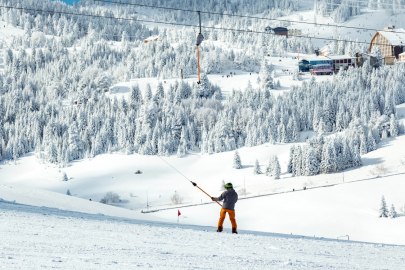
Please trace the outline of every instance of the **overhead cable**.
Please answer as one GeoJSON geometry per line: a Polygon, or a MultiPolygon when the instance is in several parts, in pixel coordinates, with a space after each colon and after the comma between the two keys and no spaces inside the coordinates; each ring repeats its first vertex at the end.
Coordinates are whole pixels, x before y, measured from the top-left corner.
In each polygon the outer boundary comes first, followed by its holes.
{"type": "MultiPolygon", "coordinates": [[[[38,9],[8,6],[0,5],[0,8],[8,8],[12,9],[21,10],[41,12],[55,14],[61,14],[75,16],[93,17],[96,18],[109,19],[129,21],[133,21],[147,23],[161,24],[170,25],[192,27],[198,27],[197,25],[187,24],[182,23],[164,22],[131,18],[118,17],[97,15],[93,14],[75,13],[71,12],[55,11],[51,11],[38,9]]],[[[279,36],[274,33],[263,31],[258,31],[239,29],[225,28],[221,27],[201,26],[202,28],[207,29],[217,30],[228,31],[251,34],[257,34],[279,36]]],[[[296,35],[290,35],[298,38],[313,39],[328,41],[348,42],[352,43],[365,44],[371,44],[368,42],[356,41],[340,39],[331,38],[313,37],[308,36],[296,35]]],[[[373,43],[375,45],[387,46],[387,44],[383,44],[373,43]]]]}

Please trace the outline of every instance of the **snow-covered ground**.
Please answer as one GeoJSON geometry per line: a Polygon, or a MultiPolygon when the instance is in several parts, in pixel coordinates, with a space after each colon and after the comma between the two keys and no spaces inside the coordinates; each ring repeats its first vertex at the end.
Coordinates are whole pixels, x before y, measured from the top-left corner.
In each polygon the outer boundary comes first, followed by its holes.
{"type": "MultiPolygon", "coordinates": [[[[236,218],[239,228],[260,231],[321,237],[336,239],[339,237],[348,235],[350,240],[405,245],[405,235],[402,230],[405,226],[405,200],[403,194],[405,187],[405,174],[400,175],[353,183],[336,185],[331,187],[302,190],[280,194],[247,199],[243,195],[236,205],[236,218]],[[400,216],[394,219],[378,218],[378,212],[383,194],[389,207],[394,203],[400,216]]],[[[217,223],[220,209],[218,205],[213,203],[208,205],[180,208],[183,218],[180,218],[181,223],[208,226],[217,223]]],[[[177,218],[177,209],[171,209],[147,215],[156,216],[174,222],[177,218]]],[[[229,220],[226,220],[225,225],[229,230],[231,226],[229,220]]]]}
{"type": "MultiPolygon", "coordinates": [[[[179,224],[141,221],[137,219],[122,218],[84,213],[22,204],[0,199],[0,218],[8,222],[0,222],[0,229],[2,233],[0,249],[0,265],[2,269],[32,269],[47,268],[70,269],[132,269],[136,268],[173,269],[295,269],[299,268],[352,269],[401,269],[405,263],[405,246],[394,246],[382,244],[372,244],[287,235],[241,231],[239,235],[233,235],[227,232],[216,233],[213,227],[190,226],[179,224]]],[[[61,195],[59,200],[66,205],[75,198],[61,195]]],[[[82,200],[83,209],[93,208],[94,202],[82,200]]],[[[37,199],[33,191],[26,191],[26,198],[32,194],[31,203],[37,199]]],[[[7,193],[2,187],[0,197],[7,193]]],[[[99,210],[107,206],[97,204],[99,210]]],[[[43,198],[50,194],[41,194],[43,198]]]]}
{"type": "MultiPolygon", "coordinates": [[[[291,193],[239,201],[237,211],[241,229],[271,232],[289,233],[334,238],[347,234],[355,240],[363,241],[404,244],[403,228],[405,224],[405,216],[401,214],[405,203],[403,196],[405,165],[405,155],[401,150],[405,145],[405,135],[392,139],[387,139],[380,143],[379,149],[362,156],[364,166],[340,173],[307,177],[293,177],[285,172],[288,158],[289,145],[273,145],[267,144],[251,148],[245,147],[239,150],[244,168],[240,170],[232,169],[233,151],[213,155],[189,154],[186,158],[166,157],[162,158],[195,182],[213,196],[219,196],[222,180],[234,183],[237,192],[246,187],[247,197],[284,192],[291,193]],[[264,175],[253,175],[253,165],[256,157],[263,168],[273,154],[279,155],[283,173],[280,180],[276,181],[264,175]],[[385,196],[389,207],[394,204],[400,216],[396,219],[379,219],[377,214],[382,194],[385,196]],[[376,164],[384,164],[385,172],[376,170],[376,164]],[[385,178],[377,177],[392,174],[402,175],[385,178]],[[329,186],[334,184],[338,186],[312,189],[319,186],[329,186]],[[370,179],[366,181],[350,183],[362,179],[370,179]],[[302,191],[303,187],[307,187],[307,191],[302,191]]],[[[45,189],[65,194],[68,188],[73,195],[87,200],[92,199],[96,205],[108,190],[115,192],[121,196],[122,202],[116,205],[136,212],[210,202],[209,198],[193,186],[185,179],[157,156],[151,156],[112,154],[103,154],[92,159],[73,162],[69,168],[58,169],[52,165],[39,164],[33,155],[19,159],[17,164],[2,165],[0,169],[1,177],[0,184],[11,186],[22,186],[34,189],[45,189]],[[176,192],[184,199],[183,204],[174,206],[169,198],[176,192]],[[60,181],[60,170],[68,173],[69,181],[60,181]],[[142,174],[135,174],[135,170],[141,170],[142,174]]],[[[181,223],[204,225],[216,225],[219,210],[216,204],[183,209],[184,213],[181,217],[181,223]]],[[[146,220],[148,217],[177,222],[177,209],[142,215],[146,220]]],[[[5,197],[0,194],[0,199],[17,200],[11,192],[5,197]]],[[[64,209],[58,202],[55,196],[55,207],[64,209]]],[[[78,211],[82,208],[78,205],[74,210],[78,211]]]]}
{"type": "MultiPolygon", "coordinates": [[[[300,85],[305,81],[309,81],[312,76],[308,73],[301,75],[302,81],[293,81],[292,76],[293,70],[298,68],[297,54],[289,53],[283,57],[267,57],[268,62],[274,65],[274,81],[280,81],[281,87],[278,89],[270,90],[273,95],[277,96],[290,89],[291,85],[300,85]]],[[[245,91],[249,83],[256,89],[260,86],[257,84],[258,72],[247,72],[233,69],[229,69],[219,73],[209,74],[207,75],[210,82],[221,87],[223,98],[225,98],[231,93],[232,89],[245,91]]],[[[132,85],[138,84],[143,92],[146,88],[146,85],[149,84],[154,94],[160,81],[163,85],[165,91],[168,91],[170,85],[175,83],[176,80],[180,82],[180,78],[163,79],[151,78],[140,78],[138,79],[133,79],[128,82],[121,82],[116,84],[111,87],[111,92],[107,94],[110,98],[117,97],[118,99],[127,98],[132,85]]],[[[190,84],[197,82],[197,76],[193,75],[183,80],[190,84]]],[[[331,79],[331,76],[314,76],[317,82],[319,82],[331,79]]],[[[300,58],[311,58],[315,57],[314,55],[300,54],[300,58]]]]}

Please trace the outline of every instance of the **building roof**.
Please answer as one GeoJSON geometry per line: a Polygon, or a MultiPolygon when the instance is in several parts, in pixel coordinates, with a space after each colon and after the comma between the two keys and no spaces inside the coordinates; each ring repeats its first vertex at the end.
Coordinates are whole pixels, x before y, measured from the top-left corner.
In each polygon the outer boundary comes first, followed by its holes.
{"type": "Polygon", "coordinates": [[[333,60],[336,59],[355,59],[356,57],[345,55],[329,55],[325,57],[331,59],[333,60]]]}
{"type": "Polygon", "coordinates": [[[272,29],[274,31],[288,31],[288,29],[284,27],[277,27],[272,29]]]}
{"type": "Polygon", "coordinates": [[[405,46],[405,30],[401,28],[399,29],[390,29],[378,31],[378,32],[386,38],[387,38],[391,45],[396,46],[405,46]]]}
{"type": "Polygon", "coordinates": [[[328,60],[332,60],[328,58],[323,56],[314,56],[312,57],[304,57],[306,58],[302,57],[302,60],[301,58],[300,62],[304,60],[309,61],[313,61],[328,60]]]}

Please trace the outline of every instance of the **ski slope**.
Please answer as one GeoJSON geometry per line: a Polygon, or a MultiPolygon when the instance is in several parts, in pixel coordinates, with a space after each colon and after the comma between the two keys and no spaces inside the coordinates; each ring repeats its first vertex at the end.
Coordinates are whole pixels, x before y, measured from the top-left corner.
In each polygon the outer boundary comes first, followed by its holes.
{"type": "MultiPolygon", "coordinates": [[[[405,189],[405,174],[395,176],[379,178],[373,180],[337,185],[331,187],[302,190],[280,194],[247,199],[241,196],[235,207],[236,213],[236,219],[239,228],[259,231],[308,236],[324,237],[334,239],[348,235],[350,240],[405,245],[405,235],[402,230],[405,226],[405,202],[403,190],[405,189]],[[377,217],[382,195],[384,195],[389,208],[393,203],[397,207],[398,217],[394,219],[377,217]]],[[[202,225],[204,226],[215,225],[218,221],[220,208],[217,204],[213,203],[205,205],[181,208],[180,222],[186,224],[202,225]]],[[[152,216],[175,222],[177,218],[177,209],[172,209],[148,214],[152,216]]],[[[227,216],[224,227],[230,229],[231,225],[227,216]]],[[[219,197],[219,191],[214,195],[219,197]]]]}
{"type": "MultiPolygon", "coordinates": [[[[0,249],[0,266],[4,269],[33,269],[46,268],[69,269],[143,269],[147,268],[162,269],[295,269],[299,268],[352,269],[401,269],[405,263],[405,247],[379,244],[372,244],[276,234],[240,230],[240,235],[233,235],[227,232],[216,233],[212,227],[191,226],[116,217],[57,209],[44,206],[41,207],[0,199],[0,217],[8,222],[0,222],[2,237],[0,249]]],[[[14,193],[22,193],[34,203],[38,198],[34,190],[19,190],[14,193]]],[[[75,199],[69,196],[60,195],[59,201],[66,206],[75,199]]],[[[82,200],[81,205],[84,209],[94,208],[94,202],[82,200]]],[[[10,187],[1,187],[0,198],[10,192],[10,187]]],[[[41,195],[42,200],[51,195],[48,202],[53,202],[51,191],[41,195]]],[[[97,204],[101,213],[106,206],[97,204]]]]}
{"type": "MultiPolygon", "coordinates": [[[[212,196],[218,196],[221,192],[220,188],[222,181],[232,182],[242,198],[241,188],[246,188],[248,197],[284,192],[288,193],[239,201],[237,205],[237,219],[240,229],[333,238],[348,234],[352,240],[405,245],[403,230],[405,226],[405,200],[403,193],[405,186],[405,154],[397,149],[405,148],[405,135],[392,139],[386,139],[379,145],[379,149],[362,156],[364,166],[341,173],[322,175],[311,177],[293,177],[285,172],[287,167],[289,145],[265,145],[254,147],[245,147],[239,150],[244,168],[240,170],[231,169],[233,151],[211,155],[189,154],[186,158],[164,157],[164,159],[201,187],[212,196]],[[253,175],[253,164],[257,157],[263,168],[273,153],[279,156],[283,174],[279,181],[263,175],[253,175]],[[384,194],[389,208],[393,203],[400,216],[395,219],[378,219],[378,212],[381,198],[384,194]],[[374,173],[376,164],[385,164],[386,173],[374,173]],[[382,177],[394,174],[400,174],[395,176],[382,177]],[[369,179],[364,181],[354,182],[362,179],[369,179]],[[308,189],[303,191],[304,186],[308,189]]],[[[17,163],[0,166],[0,185],[27,189],[29,195],[31,188],[41,198],[48,198],[53,207],[69,210],[59,199],[65,197],[67,189],[78,198],[68,197],[78,200],[73,211],[84,211],[81,198],[94,200],[91,205],[98,207],[100,199],[110,190],[121,196],[122,202],[114,205],[121,207],[111,211],[129,211],[122,217],[129,217],[177,222],[177,209],[181,208],[180,224],[216,226],[219,210],[216,204],[185,208],[180,207],[191,204],[209,203],[210,199],[192,185],[172,168],[156,156],[126,155],[116,153],[100,155],[93,159],[74,162],[70,167],[60,169],[50,165],[39,164],[33,155],[19,159],[17,163]],[[170,198],[175,192],[185,199],[181,205],[173,205],[170,198]],[[169,208],[175,209],[148,214],[140,214],[141,211],[169,208]],[[60,170],[67,173],[70,181],[59,181],[60,170]],[[43,195],[50,191],[59,192],[51,197],[43,195]],[[138,169],[144,172],[139,175],[133,174],[138,169]]],[[[0,198],[19,203],[39,205],[26,200],[20,193],[2,192],[6,188],[0,188],[0,198]]]]}

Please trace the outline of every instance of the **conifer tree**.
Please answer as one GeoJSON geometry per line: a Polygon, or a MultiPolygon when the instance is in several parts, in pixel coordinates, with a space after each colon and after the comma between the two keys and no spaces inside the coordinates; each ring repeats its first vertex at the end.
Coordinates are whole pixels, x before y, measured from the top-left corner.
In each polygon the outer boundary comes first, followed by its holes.
{"type": "Polygon", "coordinates": [[[398,136],[399,132],[398,124],[395,118],[394,114],[391,114],[390,121],[390,135],[391,137],[395,137],[398,136]]]}
{"type": "Polygon", "coordinates": [[[299,73],[299,69],[297,68],[296,67],[293,71],[292,80],[297,81],[301,81],[302,79],[300,74],[299,73]]]}
{"type": "Polygon", "coordinates": [[[396,218],[397,217],[397,213],[393,204],[392,204],[388,214],[388,217],[392,219],[392,218],[396,218]]]}
{"type": "Polygon", "coordinates": [[[321,173],[328,173],[336,171],[336,155],[334,147],[332,146],[330,141],[328,141],[328,142],[324,144],[322,152],[322,158],[320,166],[320,169],[321,173]]]}
{"type": "Polygon", "coordinates": [[[71,196],[71,193],[69,189],[68,188],[66,195],[71,196]]]}
{"type": "Polygon", "coordinates": [[[68,178],[65,172],[62,172],[61,175],[61,181],[68,181],[68,178]]]}
{"type": "Polygon", "coordinates": [[[306,152],[306,159],[305,157],[306,163],[306,175],[311,176],[316,175],[318,174],[320,169],[319,166],[319,161],[317,160],[315,152],[313,148],[311,146],[306,152]]]}
{"type": "Polygon", "coordinates": [[[263,91],[267,89],[272,89],[273,87],[273,80],[272,75],[273,67],[270,63],[270,66],[265,59],[264,59],[261,64],[260,73],[260,89],[263,91]]]}
{"type": "Polygon", "coordinates": [[[367,151],[369,152],[373,151],[377,149],[377,145],[375,141],[374,137],[371,130],[369,130],[367,138],[367,151]]]}
{"type": "Polygon", "coordinates": [[[367,140],[364,134],[361,134],[360,139],[360,154],[362,155],[367,154],[368,150],[367,145],[367,140]]]}
{"type": "Polygon", "coordinates": [[[293,162],[294,150],[294,146],[291,146],[290,148],[289,159],[288,163],[287,170],[288,173],[292,173],[293,171],[293,162]]]}
{"type": "Polygon", "coordinates": [[[384,196],[382,196],[381,201],[379,212],[379,217],[382,218],[380,217],[387,218],[388,216],[388,211],[386,203],[384,196]]]}
{"type": "Polygon", "coordinates": [[[356,146],[353,150],[352,157],[353,155],[353,167],[358,167],[363,165],[361,157],[359,151],[357,147],[356,146]]]}
{"type": "Polygon", "coordinates": [[[233,168],[237,169],[241,169],[242,167],[242,165],[240,157],[238,151],[235,151],[233,161],[233,168]]]}
{"type": "Polygon", "coordinates": [[[280,167],[279,161],[277,156],[274,157],[273,170],[273,175],[275,180],[280,179],[281,168],[280,167]]]}
{"type": "Polygon", "coordinates": [[[253,172],[255,175],[260,174],[262,174],[260,166],[258,160],[256,159],[254,167],[253,172]]]}

